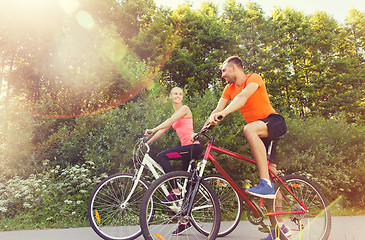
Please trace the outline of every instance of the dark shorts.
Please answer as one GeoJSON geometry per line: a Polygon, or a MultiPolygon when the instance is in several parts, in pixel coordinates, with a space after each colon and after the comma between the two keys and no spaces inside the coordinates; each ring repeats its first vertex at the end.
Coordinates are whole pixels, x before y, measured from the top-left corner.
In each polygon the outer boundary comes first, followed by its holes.
{"type": "MultiPolygon", "coordinates": [[[[266,149],[267,150],[268,150],[272,140],[274,140],[285,134],[287,130],[287,126],[286,125],[285,120],[281,115],[277,114],[272,114],[267,117],[268,118],[260,119],[259,120],[264,122],[267,124],[268,132],[268,137],[266,138],[261,138],[265,145],[266,149]]],[[[276,142],[274,142],[272,146],[271,153],[272,154],[268,154],[268,160],[272,163],[277,164],[278,162],[277,158],[276,157],[276,142]]]]}

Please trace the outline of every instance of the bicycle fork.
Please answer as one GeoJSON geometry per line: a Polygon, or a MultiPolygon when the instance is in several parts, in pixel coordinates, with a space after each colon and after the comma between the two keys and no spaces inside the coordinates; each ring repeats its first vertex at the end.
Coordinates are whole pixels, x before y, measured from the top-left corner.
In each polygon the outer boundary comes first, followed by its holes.
{"type": "Polygon", "coordinates": [[[200,186],[202,180],[202,176],[204,172],[205,167],[207,163],[207,159],[203,159],[198,165],[195,171],[194,170],[190,181],[189,188],[187,192],[187,197],[188,201],[185,201],[183,205],[182,209],[185,209],[180,213],[184,216],[190,215],[193,209],[193,207],[194,201],[200,186]]]}

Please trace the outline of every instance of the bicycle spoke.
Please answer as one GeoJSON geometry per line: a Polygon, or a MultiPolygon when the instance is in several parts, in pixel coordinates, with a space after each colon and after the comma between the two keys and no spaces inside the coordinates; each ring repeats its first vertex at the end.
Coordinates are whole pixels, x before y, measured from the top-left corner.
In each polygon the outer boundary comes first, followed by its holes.
{"type": "Polygon", "coordinates": [[[282,223],[288,228],[293,235],[290,239],[327,239],[329,235],[331,224],[330,213],[327,207],[328,204],[322,193],[314,183],[304,177],[292,175],[290,176],[283,177],[283,181],[289,186],[290,190],[304,205],[309,211],[302,213],[297,213],[304,210],[301,205],[284,187],[279,184],[276,184],[277,190],[277,196],[275,200],[272,200],[270,208],[274,211],[279,212],[292,212],[291,214],[283,215],[278,215],[270,217],[273,226],[277,226],[277,224],[282,223]]]}
{"type": "Polygon", "coordinates": [[[141,232],[139,225],[139,213],[140,205],[144,192],[148,189],[147,184],[140,180],[133,193],[131,193],[134,184],[136,183],[132,174],[123,173],[121,174],[115,174],[104,180],[97,186],[90,198],[88,210],[88,214],[91,226],[98,235],[105,239],[125,240],[129,240],[139,236],[141,232]],[[130,193],[131,195],[129,201],[125,202],[130,193]]]}

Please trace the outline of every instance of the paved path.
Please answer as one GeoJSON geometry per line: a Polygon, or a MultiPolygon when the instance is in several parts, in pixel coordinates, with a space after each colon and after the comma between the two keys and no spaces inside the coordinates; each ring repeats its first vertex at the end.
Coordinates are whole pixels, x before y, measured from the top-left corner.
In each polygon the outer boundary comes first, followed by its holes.
{"type": "MultiPolygon", "coordinates": [[[[0,240],[102,240],[93,231],[91,228],[74,228],[72,229],[57,229],[35,230],[11,231],[0,232],[0,240]]],[[[350,216],[348,217],[332,217],[332,228],[330,238],[330,240],[365,240],[365,216],[350,216]]],[[[235,240],[256,240],[265,237],[265,234],[258,232],[257,227],[244,220],[232,234],[220,239],[235,240]]],[[[143,239],[141,236],[138,240],[143,239]]]]}

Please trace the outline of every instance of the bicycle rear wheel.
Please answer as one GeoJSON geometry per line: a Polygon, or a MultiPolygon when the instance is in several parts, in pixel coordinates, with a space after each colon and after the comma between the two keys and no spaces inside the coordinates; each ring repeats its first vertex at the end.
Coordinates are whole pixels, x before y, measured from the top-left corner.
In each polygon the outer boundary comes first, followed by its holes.
{"type": "Polygon", "coordinates": [[[203,180],[207,182],[213,189],[217,196],[219,200],[221,212],[221,223],[219,232],[217,237],[223,237],[229,234],[236,228],[239,223],[241,219],[242,211],[242,206],[243,208],[242,202],[238,194],[228,182],[221,175],[215,174],[203,176],[203,180]]]}
{"type": "Polygon", "coordinates": [[[220,224],[220,217],[219,200],[208,183],[202,181],[198,188],[196,196],[193,201],[192,212],[187,214],[186,210],[191,198],[192,190],[195,184],[191,182],[192,174],[188,172],[178,171],[176,172],[171,172],[154,181],[146,192],[142,201],[140,215],[140,223],[144,238],[148,240],[157,239],[159,240],[164,239],[215,239],[218,233],[220,224]],[[182,195],[181,199],[177,200],[172,203],[162,203],[168,193],[172,190],[171,183],[177,183],[179,187],[186,187],[183,189],[181,188],[182,195]],[[182,234],[177,234],[176,231],[182,223],[188,224],[185,230],[182,234]],[[154,215],[153,220],[148,223],[149,215],[151,211],[150,207],[153,207],[154,215]],[[208,233],[206,237],[200,233],[208,233]]]}
{"type": "MultiPolygon", "coordinates": [[[[326,198],[318,187],[318,186],[308,179],[304,177],[295,175],[290,175],[288,176],[284,176],[282,179],[289,188],[302,203],[308,208],[308,212],[301,214],[291,214],[270,216],[270,219],[272,226],[280,226],[280,223],[284,223],[289,232],[283,231],[281,227],[275,227],[276,232],[280,231],[280,239],[284,240],[291,239],[300,239],[323,240],[328,239],[331,228],[331,215],[326,198]],[[292,234],[290,238],[288,236],[292,234]]],[[[284,212],[301,211],[302,209],[298,202],[281,183],[275,183],[276,195],[276,200],[269,200],[269,212],[284,212]]]]}
{"type": "Polygon", "coordinates": [[[94,190],[89,200],[88,211],[88,217],[92,228],[101,238],[108,240],[131,240],[141,235],[141,233],[139,222],[139,212],[142,199],[144,194],[148,188],[148,184],[144,180],[140,179],[128,201],[125,200],[130,194],[135,182],[133,174],[125,173],[119,173],[110,176],[99,183],[97,187],[94,190]]]}

